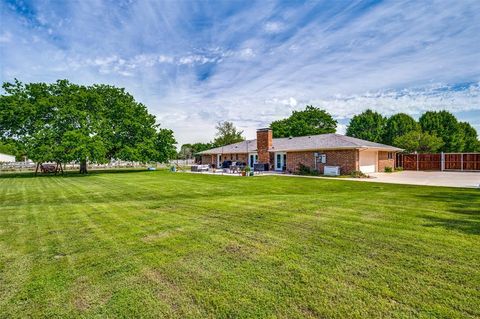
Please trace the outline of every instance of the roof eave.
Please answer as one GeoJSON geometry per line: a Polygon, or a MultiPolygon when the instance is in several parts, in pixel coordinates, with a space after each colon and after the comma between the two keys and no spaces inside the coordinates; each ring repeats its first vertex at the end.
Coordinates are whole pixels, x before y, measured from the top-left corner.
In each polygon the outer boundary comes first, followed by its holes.
{"type": "Polygon", "coordinates": [[[372,149],[382,151],[399,152],[404,150],[398,148],[392,147],[383,147],[361,146],[346,146],[344,147],[322,147],[312,148],[290,149],[269,149],[269,152],[295,152],[308,151],[329,150],[340,150],[359,149],[372,149]]]}
{"type": "Polygon", "coordinates": [[[244,151],[206,151],[195,153],[198,155],[209,155],[226,154],[239,154],[254,153],[258,151],[255,149],[253,150],[249,150],[248,153],[246,150],[244,151]]]}

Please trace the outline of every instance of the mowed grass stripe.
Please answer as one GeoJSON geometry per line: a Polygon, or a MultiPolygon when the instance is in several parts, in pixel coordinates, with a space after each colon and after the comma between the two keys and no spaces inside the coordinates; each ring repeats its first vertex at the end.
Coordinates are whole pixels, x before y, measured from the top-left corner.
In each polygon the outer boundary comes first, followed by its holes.
{"type": "Polygon", "coordinates": [[[239,178],[159,172],[137,172],[133,173],[95,174],[85,177],[0,178],[0,198],[9,204],[0,212],[0,229],[14,229],[0,234],[0,251],[15,251],[0,257],[2,282],[11,283],[0,291],[6,301],[0,302],[0,312],[6,317],[37,316],[80,317],[286,317],[480,317],[476,304],[480,301],[478,260],[479,192],[475,190],[373,184],[344,181],[273,177],[239,178]],[[2,188],[7,180],[13,186],[7,192],[2,188]],[[7,265],[25,265],[19,269],[7,265]]]}

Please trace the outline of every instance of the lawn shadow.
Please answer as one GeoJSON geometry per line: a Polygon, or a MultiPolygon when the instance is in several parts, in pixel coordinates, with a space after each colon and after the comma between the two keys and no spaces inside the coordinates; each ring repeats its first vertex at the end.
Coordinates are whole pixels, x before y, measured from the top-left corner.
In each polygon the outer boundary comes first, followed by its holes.
{"type": "Polygon", "coordinates": [[[73,178],[71,177],[77,178],[81,178],[90,176],[94,176],[104,174],[134,173],[149,172],[143,168],[137,168],[135,169],[105,169],[91,170],[86,174],[81,174],[77,171],[67,171],[63,174],[60,173],[56,174],[49,174],[39,173],[35,176],[35,172],[14,172],[0,173],[0,179],[17,178],[49,178],[58,177],[73,178]]]}
{"type": "Polygon", "coordinates": [[[450,230],[458,231],[467,234],[476,235],[480,235],[480,220],[475,220],[463,218],[459,218],[455,219],[451,218],[444,218],[436,217],[429,215],[424,215],[423,218],[430,222],[422,226],[429,227],[437,227],[439,226],[444,228],[450,230]]]}
{"type": "Polygon", "coordinates": [[[453,190],[449,192],[444,191],[440,192],[418,195],[422,200],[434,202],[436,203],[443,202],[448,204],[447,212],[454,214],[453,218],[448,218],[429,215],[420,216],[430,222],[423,226],[434,227],[439,226],[451,230],[462,232],[467,234],[480,235],[480,190],[453,190]]]}

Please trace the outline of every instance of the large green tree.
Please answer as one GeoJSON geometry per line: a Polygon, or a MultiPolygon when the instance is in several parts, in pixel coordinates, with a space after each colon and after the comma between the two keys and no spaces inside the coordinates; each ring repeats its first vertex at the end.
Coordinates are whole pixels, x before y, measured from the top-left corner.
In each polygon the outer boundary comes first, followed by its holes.
{"type": "Polygon", "coordinates": [[[237,129],[232,122],[225,121],[217,123],[216,128],[217,131],[213,143],[216,147],[222,146],[230,144],[239,142],[245,140],[243,136],[243,131],[237,129]]]}
{"type": "Polygon", "coordinates": [[[411,116],[404,113],[399,113],[394,115],[393,115],[387,119],[385,125],[384,129],[382,142],[388,145],[394,145],[396,146],[394,142],[395,138],[406,134],[412,131],[419,131],[419,124],[411,116]]]}
{"type": "Polygon", "coordinates": [[[444,144],[441,138],[431,134],[423,132],[417,131],[410,131],[404,135],[396,137],[394,141],[394,145],[403,149],[408,152],[429,153],[433,153],[438,151],[444,144]]]}
{"type": "Polygon", "coordinates": [[[194,143],[192,144],[188,143],[182,145],[179,152],[178,153],[178,158],[181,159],[190,159],[196,157],[196,153],[210,149],[214,147],[216,147],[211,143],[203,143],[197,142],[199,143],[194,143]]]}
{"type": "Polygon", "coordinates": [[[420,117],[419,121],[422,131],[442,138],[444,145],[438,150],[445,152],[463,152],[465,144],[463,131],[454,115],[447,111],[428,111],[420,117]]]}
{"type": "Polygon", "coordinates": [[[192,144],[188,143],[187,144],[183,144],[180,148],[180,149],[177,155],[177,158],[182,159],[189,159],[193,157],[193,151],[192,144]]]}
{"type": "Polygon", "coordinates": [[[81,173],[87,173],[87,161],[100,163],[115,159],[144,162],[155,161],[166,161],[173,154],[175,141],[170,130],[161,129],[155,122],[155,117],[149,113],[144,105],[135,101],[133,97],[122,89],[107,85],[80,86],[64,80],[60,80],[53,84],[39,83],[24,84],[18,81],[3,84],[6,94],[0,96],[0,136],[14,139],[25,145],[27,156],[38,163],[54,161],[58,163],[74,161],[79,162],[81,173]]]}
{"type": "Polygon", "coordinates": [[[383,139],[386,119],[379,113],[373,111],[369,109],[362,113],[353,117],[350,122],[347,128],[346,135],[349,136],[374,142],[382,143],[383,139]]]}
{"type": "Polygon", "coordinates": [[[174,132],[169,129],[159,129],[157,133],[156,133],[154,149],[153,148],[154,153],[151,157],[155,162],[165,163],[174,158],[176,154],[176,149],[175,144],[177,143],[174,137],[174,132]]]}
{"type": "Polygon", "coordinates": [[[25,160],[24,159],[24,158],[26,154],[25,150],[22,144],[18,141],[11,138],[4,138],[0,139],[0,153],[2,153],[15,156],[17,161],[25,160]]]}
{"type": "Polygon", "coordinates": [[[463,152],[479,152],[480,150],[480,142],[478,138],[477,132],[469,123],[465,122],[459,122],[459,127],[462,132],[463,132],[464,144],[463,152]]]}
{"type": "Polygon", "coordinates": [[[273,137],[277,138],[282,137],[314,135],[318,134],[335,133],[336,129],[337,123],[330,114],[325,111],[308,104],[305,109],[301,111],[293,111],[290,117],[273,122],[269,125],[273,132],[273,137]]]}

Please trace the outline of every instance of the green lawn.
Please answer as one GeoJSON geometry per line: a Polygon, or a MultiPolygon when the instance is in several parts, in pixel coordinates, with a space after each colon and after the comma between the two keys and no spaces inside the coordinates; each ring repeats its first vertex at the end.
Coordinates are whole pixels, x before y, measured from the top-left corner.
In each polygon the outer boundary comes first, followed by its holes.
{"type": "Polygon", "coordinates": [[[44,177],[0,177],[0,318],[29,317],[67,318],[72,317],[122,318],[199,317],[256,317],[381,318],[432,317],[441,318],[480,317],[480,190],[407,186],[310,178],[266,177],[242,178],[174,173],[157,171],[92,174],[88,176],[44,177]]]}

